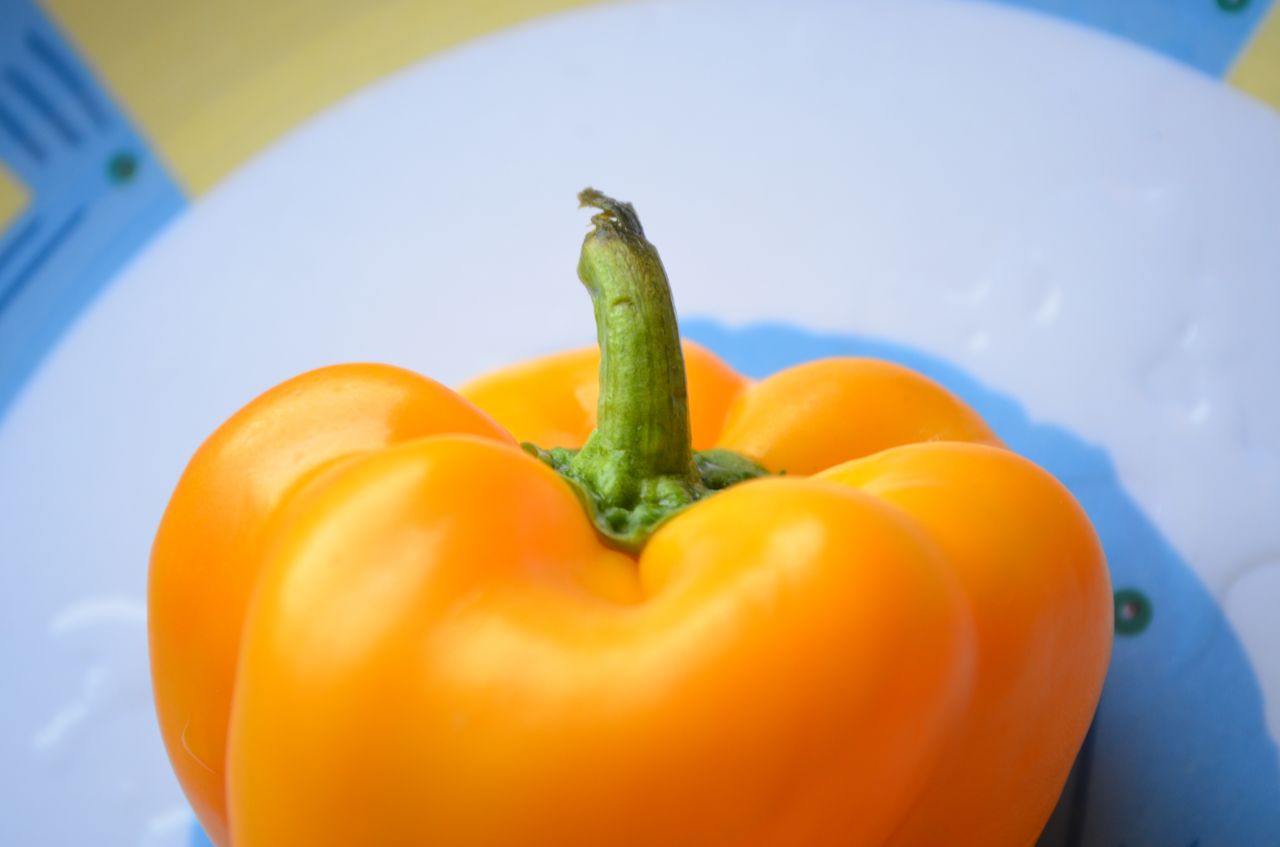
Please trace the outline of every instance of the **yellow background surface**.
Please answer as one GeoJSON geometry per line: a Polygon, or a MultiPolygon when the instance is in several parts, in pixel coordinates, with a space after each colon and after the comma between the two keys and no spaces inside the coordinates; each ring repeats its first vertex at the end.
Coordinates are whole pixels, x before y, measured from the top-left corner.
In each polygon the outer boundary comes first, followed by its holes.
{"type": "Polygon", "coordinates": [[[1241,54],[1227,78],[1229,83],[1262,100],[1280,109],[1280,3],[1276,3],[1255,31],[1249,45],[1241,54]]]}
{"type": "Polygon", "coordinates": [[[477,0],[468,3],[437,0],[271,0],[46,0],[45,8],[72,37],[188,193],[202,194],[232,169],[297,124],[347,94],[422,57],[517,22],[588,3],[593,0],[477,0]]]}
{"type": "Polygon", "coordinates": [[[28,199],[28,193],[24,186],[0,163],[0,233],[4,232],[8,227],[22,212],[26,206],[28,199]]]}

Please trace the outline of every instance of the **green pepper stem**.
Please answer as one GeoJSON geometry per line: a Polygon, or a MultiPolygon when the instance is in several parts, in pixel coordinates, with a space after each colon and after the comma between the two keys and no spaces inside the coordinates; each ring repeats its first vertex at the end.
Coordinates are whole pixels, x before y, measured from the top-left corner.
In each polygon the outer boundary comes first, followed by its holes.
{"type": "Polygon", "coordinates": [[[524,444],[528,451],[556,470],[581,496],[599,533],[612,545],[636,552],[658,525],[702,497],[768,472],[750,459],[722,449],[693,454],[684,363],[669,283],[656,250],[647,240],[633,207],[588,188],[579,194],[580,204],[600,209],[583,244],[578,273],[592,297],[601,356],[597,427],[580,450],[524,444]]]}
{"type": "Polygon", "coordinates": [[[669,282],[655,247],[647,241],[634,208],[589,188],[579,194],[580,204],[602,210],[592,217],[593,228],[584,239],[578,272],[592,298],[601,357],[597,428],[572,463],[574,474],[591,486],[606,506],[632,507],[642,498],[646,482],[665,477],[695,487],[700,483],[693,459],[684,362],[669,282]]]}

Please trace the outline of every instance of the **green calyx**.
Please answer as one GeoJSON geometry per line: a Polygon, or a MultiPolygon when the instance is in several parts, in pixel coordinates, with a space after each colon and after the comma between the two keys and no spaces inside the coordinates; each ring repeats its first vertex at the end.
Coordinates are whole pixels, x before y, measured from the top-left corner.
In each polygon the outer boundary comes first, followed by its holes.
{"type": "Polygon", "coordinates": [[[685,370],[668,279],[655,248],[647,241],[634,208],[588,188],[579,194],[580,205],[601,210],[592,217],[593,228],[584,239],[578,272],[593,300],[601,357],[598,426],[579,451],[559,447],[547,450],[528,444],[524,447],[570,481],[581,495],[599,532],[613,545],[632,552],[640,548],[659,524],[710,493],[768,473],[751,460],[726,450],[692,451],[685,370]]]}

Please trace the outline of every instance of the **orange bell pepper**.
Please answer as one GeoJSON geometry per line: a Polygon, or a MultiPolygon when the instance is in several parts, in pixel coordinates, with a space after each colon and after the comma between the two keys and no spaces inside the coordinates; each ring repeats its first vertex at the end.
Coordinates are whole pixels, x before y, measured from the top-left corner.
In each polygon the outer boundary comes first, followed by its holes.
{"type": "Polygon", "coordinates": [[[589,191],[583,201],[600,208],[578,269],[595,301],[601,348],[538,360],[479,380],[457,394],[423,377],[382,365],[343,365],[308,373],[267,392],[225,423],[194,455],[165,513],[153,551],[149,601],[153,679],[160,725],[175,770],[209,836],[222,847],[529,847],[1030,845],[1047,819],[1090,722],[1109,657],[1112,601],[1103,555],[1084,512],[1050,475],[1005,449],[977,415],[940,386],[905,368],[863,358],[815,361],[752,384],[700,347],[679,344],[666,277],[631,208],[589,191]]]}

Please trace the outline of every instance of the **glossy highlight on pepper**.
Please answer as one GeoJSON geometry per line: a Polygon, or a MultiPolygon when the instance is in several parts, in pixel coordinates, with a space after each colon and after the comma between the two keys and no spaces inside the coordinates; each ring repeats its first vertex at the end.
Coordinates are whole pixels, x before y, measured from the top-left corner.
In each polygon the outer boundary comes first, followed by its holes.
{"type": "Polygon", "coordinates": [[[680,343],[664,268],[631,206],[588,190],[581,201],[598,208],[578,270],[595,304],[600,347],[536,360],[478,379],[458,392],[389,365],[341,365],[301,375],[255,399],[202,444],[178,484],[153,547],[149,598],[152,668],[159,722],[175,770],[209,836],[222,847],[306,847],[687,845],[691,847],[1031,845],[1048,817],[1092,717],[1110,652],[1112,597],[1102,552],[1085,515],[1066,490],[1042,469],[1006,450],[977,414],[936,383],[900,366],[869,359],[818,360],[751,383],[700,346],[680,343]]]}

